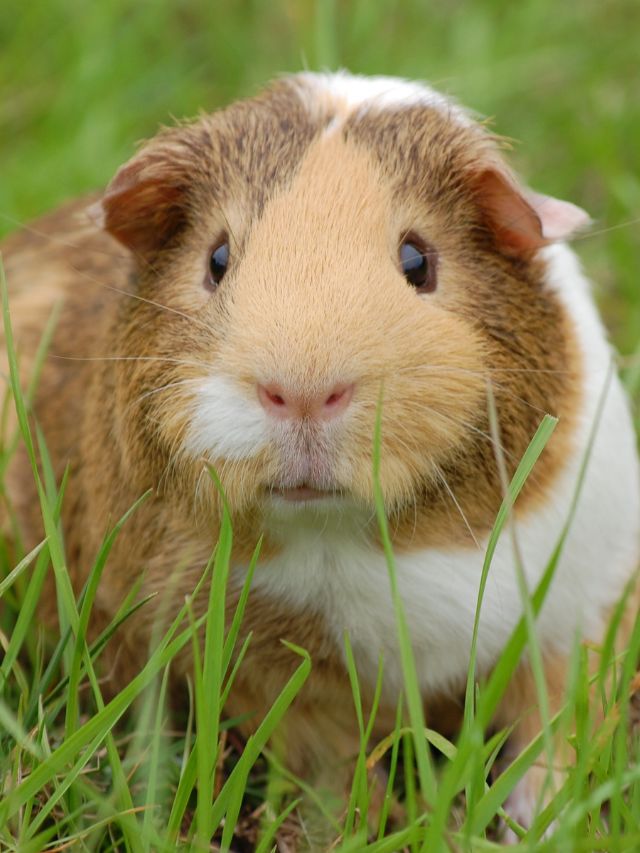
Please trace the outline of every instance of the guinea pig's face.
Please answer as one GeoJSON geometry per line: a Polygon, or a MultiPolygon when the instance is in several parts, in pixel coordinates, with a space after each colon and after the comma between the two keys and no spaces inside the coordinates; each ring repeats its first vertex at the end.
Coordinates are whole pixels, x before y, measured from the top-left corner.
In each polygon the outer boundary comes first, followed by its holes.
{"type": "Polygon", "coordinates": [[[372,452],[375,423],[380,400],[382,431],[380,484],[398,538],[428,527],[427,538],[457,537],[490,524],[501,494],[487,412],[488,384],[500,416],[502,454],[512,468],[526,447],[543,411],[558,411],[570,391],[564,374],[572,337],[562,307],[544,285],[544,266],[535,253],[550,239],[579,225],[580,213],[569,205],[544,199],[550,214],[542,217],[508,174],[488,134],[429,90],[399,83],[396,97],[379,82],[304,75],[279,83],[262,96],[168,133],[151,143],[115,177],[103,200],[105,226],[139,256],[139,300],[127,306],[120,344],[128,352],[149,357],[121,370],[121,412],[131,399],[144,399],[143,414],[124,416],[123,432],[147,455],[156,455],[156,471],[173,470],[186,493],[208,495],[201,476],[204,461],[217,469],[234,512],[275,525],[310,517],[322,524],[333,514],[370,515],[373,505],[372,452]]]}

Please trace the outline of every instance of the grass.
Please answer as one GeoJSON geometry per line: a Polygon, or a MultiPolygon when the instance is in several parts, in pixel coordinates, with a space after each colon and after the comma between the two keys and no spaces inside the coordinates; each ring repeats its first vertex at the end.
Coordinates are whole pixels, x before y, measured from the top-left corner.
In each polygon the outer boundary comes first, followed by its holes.
{"type": "MultiPolygon", "coordinates": [[[[253,91],[279,71],[345,65],[354,71],[424,77],[495,120],[496,130],[518,140],[513,160],[536,189],[574,200],[592,213],[597,224],[578,246],[596,282],[603,311],[627,362],[629,387],[637,389],[640,373],[633,358],[640,340],[640,294],[638,290],[640,191],[636,149],[640,131],[636,38],[640,8],[634,0],[557,5],[549,0],[445,4],[395,0],[218,2],[81,4],[72,0],[4,0],[0,24],[0,235],[68,197],[103,185],[141,137],[151,135],[170,115],[187,116],[253,91]]],[[[282,768],[270,737],[314,665],[303,649],[289,647],[298,668],[254,736],[241,749],[224,714],[225,699],[244,655],[237,642],[251,571],[233,623],[226,631],[221,614],[233,532],[229,517],[199,583],[210,584],[209,614],[196,620],[188,599],[163,636],[159,636],[143,670],[120,694],[106,701],[94,666],[115,628],[142,606],[132,595],[100,639],[90,646],[85,638],[96,589],[110,549],[127,519],[123,518],[103,543],[79,599],[71,591],[59,522],[65,483],[54,483],[43,442],[28,415],[35,381],[23,394],[12,362],[11,385],[20,420],[19,436],[4,436],[0,473],[20,439],[32,457],[46,539],[28,555],[0,548],[0,850],[205,850],[213,836],[222,849],[268,851],[290,838],[293,809],[318,795],[282,768]],[[169,666],[180,649],[192,644],[196,661],[184,727],[174,732],[166,703],[169,666]],[[34,623],[44,575],[54,567],[62,629],[51,654],[34,623]],[[201,656],[194,637],[202,626],[206,634],[201,656]]],[[[503,799],[548,746],[550,733],[575,717],[575,765],[528,832],[519,829],[522,850],[640,850],[640,768],[630,699],[640,645],[640,626],[635,627],[626,657],[615,659],[614,635],[621,607],[600,650],[598,672],[590,676],[585,647],[575,645],[566,706],[508,769],[487,785],[504,733],[487,734],[487,724],[526,645],[540,676],[532,625],[554,571],[562,540],[540,587],[525,599],[528,607],[489,680],[478,686],[474,676],[475,640],[470,663],[464,727],[455,745],[426,728],[379,494],[378,517],[385,544],[402,654],[405,690],[393,731],[379,744],[369,743],[376,706],[365,718],[356,665],[344,638],[360,743],[348,805],[334,827],[336,851],[492,850],[503,799]],[[389,777],[387,795],[374,821],[371,770],[384,763],[389,777]],[[587,696],[595,689],[606,715],[595,730],[587,696]],[[403,800],[404,817],[391,820],[394,795],[403,800]]],[[[546,418],[510,484],[487,551],[485,578],[498,535],[509,535],[509,511],[553,428],[546,418]]],[[[9,318],[3,283],[3,311],[7,330],[9,318]]]]}
{"type": "MultiPolygon", "coordinates": [[[[0,671],[0,849],[10,851],[61,850],[204,851],[215,841],[221,850],[274,849],[293,832],[286,822],[301,798],[311,798],[322,812],[328,808],[303,782],[291,778],[267,746],[314,664],[304,649],[287,644],[300,663],[256,731],[230,760],[226,750],[230,721],[224,721],[224,705],[250,636],[241,649],[235,647],[259,549],[258,543],[234,619],[225,627],[225,595],[234,530],[225,507],[219,540],[197,586],[163,635],[156,638],[144,669],[108,703],[102,696],[94,665],[116,624],[135,613],[131,602],[93,646],[85,639],[95,593],[110,550],[136,504],[106,537],[78,600],[74,597],[66,568],[59,516],[65,488],[53,482],[45,448],[40,440],[38,466],[27,401],[19,384],[6,284],[0,269],[4,325],[9,353],[10,379],[22,439],[32,460],[47,538],[0,581],[4,658],[0,671]],[[51,666],[44,670],[42,635],[34,642],[29,628],[49,561],[54,568],[62,628],[51,666]],[[194,661],[191,699],[186,731],[168,732],[167,688],[169,667],[177,652],[191,643],[194,661]],[[208,611],[196,620],[190,604],[203,583],[209,586],[208,611]],[[92,697],[79,705],[83,684],[92,697]],[[204,629],[203,647],[195,637],[204,629]]],[[[540,687],[540,703],[546,702],[534,626],[557,564],[571,516],[543,577],[530,597],[523,589],[525,612],[486,683],[475,683],[477,627],[483,588],[497,541],[509,524],[510,512],[556,424],[546,415],[509,484],[490,537],[480,587],[468,678],[465,722],[455,745],[426,727],[378,479],[380,460],[380,417],[374,443],[375,499],[396,616],[405,686],[394,729],[380,744],[370,743],[382,681],[382,665],[369,718],[365,720],[357,669],[348,637],[344,639],[360,742],[348,803],[342,814],[326,816],[334,837],[332,849],[340,851],[488,850],[496,847],[496,828],[503,819],[521,836],[522,850],[635,850],[640,843],[640,762],[630,723],[635,664],[640,652],[640,619],[636,623],[626,656],[615,659],[615,633],[624,610],[622,601],[601,649],[597,674],[591,678],[584,646],[576,644],[565,706],[510,766],[487,784],[505,732],[487,735],[489,723],[526,647],[540,687]],[[514,823],[502,811],[503,800],[549,744],[549,737],[568,719],[578,720],[572,740],[576,763],[528,831],[514,823]],[[386,797],[382,810],[373,809],[372,771],[390,751],[386,797]],[[596,726],[588,704],[594,679],[605,711],[604,721],[596,726]],[[402,800],[403,816],[389,822],[389,811],[396,795],[402,800]],[[398,772],[402,745],[403,773],[398,772]]],[[[11,453],[17,444],[11,436],[4,443],[11,453]]]]}

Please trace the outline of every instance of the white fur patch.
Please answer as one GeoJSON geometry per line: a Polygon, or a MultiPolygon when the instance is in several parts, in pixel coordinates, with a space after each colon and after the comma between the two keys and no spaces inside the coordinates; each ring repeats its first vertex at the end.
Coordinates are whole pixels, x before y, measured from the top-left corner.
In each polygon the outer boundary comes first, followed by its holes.
{"type": "MultiPolygon", "coordinates": [[[[578,629],[587,637],[598,639],[607,609],[615,603],[637,563],[640,538],[640,490],[634,433],[627,400],[616,376],[610,384],[574,520],[548,596],[538,621],[539,635],[546,646],[569,652],[578,629]]],[[[379,550],[367,543],[354,524],[350,529],[289,529],[284,550],[277,559],[259,566],[253,583],[260,592],[298,609],[303,607],[321,614],[333,632],[337,646],[343,648],[343,630],[349,630],[361,677],[374,681],[379,653],[385,656],[386,687],[397,690],[402,683],[396,629],[386,563],[379,550]]],[[[460,684],[467,670],[474,615],[485,548],[452,550],[425,549],[396,557],[398,581],[414,646],[419,678],[423,689],[440,690],[460,684]]],[[[549,264],[549,285],[557,291],[574,319],[584,358],[584,393],[574,450],[543,508],[532,511],[518,522],[517,535],[529,589],[534,588],[545,569],[568,516],[588,438],[606,382],[611,353],[589,294],[589,286],[569,248],[559,245],[544,250],[549,264]]],[[[510,535],[506,531],[498,544],[489,575],[482,611],[478,651],[478,668],[485,671],[494,664],[522,612],[510,535]]]]}
{"type": "Polygon", "coordinates": [[[348,113],[368,108],[395,109],[420,105],[436,107],[446,112],[465,124],[469,124],[469,119],[464,109],[450,99],[425,84],[394,77],[353,75],[345,71],[332,73],[315,73],[307,72],[296,75],[313,92],[326,92],[337,101],[346,106],[348,113]]]}
{"type": "Polygon", "coordinates": [[[190,426],[185,441],[185,450],[194,457],[221,458],[232,460],[248,459],[256,455],[268,440],[268,418],[258,400],[252,399],[243,392],[232,379],[219,374],[213,374],[196,387],[194,395],[194,408],[190,426]]]}

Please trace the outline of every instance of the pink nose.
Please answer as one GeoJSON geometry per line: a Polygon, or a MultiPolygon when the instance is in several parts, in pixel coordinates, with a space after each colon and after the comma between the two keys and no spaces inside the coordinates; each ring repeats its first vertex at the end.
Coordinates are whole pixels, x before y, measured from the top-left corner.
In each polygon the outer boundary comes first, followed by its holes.
{"type": "Polygon", "coordinates": [[[336,417],[346,410],[352,398],[355,386],[351,384],[341,384],[335,386],[327,392],[311,397],[286,391],[279,385],[275,383],[265,385],[257,384],[258,397],[263,407],[269,415],[282,419],[288,419],[308,417],[324,420],[330,420],[336,417]]]}

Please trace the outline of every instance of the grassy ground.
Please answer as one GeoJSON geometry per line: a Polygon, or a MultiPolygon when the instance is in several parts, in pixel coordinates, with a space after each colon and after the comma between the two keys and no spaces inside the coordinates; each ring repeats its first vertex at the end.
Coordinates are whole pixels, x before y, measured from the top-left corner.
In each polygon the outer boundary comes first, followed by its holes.
{"type": "MultiPolygon", "coordinates": [[[[0,24],[0,235],[71,195],[103,185],[140,138],[153,134],[159,123],[251,93],[273,74],[302,67],[347,66],[353,71],[425,77],[485,115],[494,116],[496,130],[515,139],[515,164],[536,189],[573,200],[590,211],[597,224],[578,246],[597,283],[604,312],[622,353],[632,356],[640,340],[640,222],[638,47],[640,8],[636,0],[559,4],[550,0],[472,3],[386,0],[304,3],[299,0],[198,2],[79,3],[74,0],[3,0],[0,24]]],[[[5,559],[0,581],[0,792],[0,850],[38,851],[63,845],[90,850],[174,850],[180,837],[186,846],[204,850],[215,829],[224,846],[250,850],[257,834],[263,851],[271,849],[278,822],[299,792],[292,781],[285,788],[274,756],[256,759],[271,729],[305,679],[309,664],[303,654],[296,676],[265,727],[240,759],[223,722],[211,744],[167,732],[162,706],[163,673],[178,644],[193,641],[188,610],[137,681],[111,703],[104,705],[84,637],[93,592],[76,605],[65,580],[62,544],[56,528],[56,493],[44,484],[41,507],[50,535],[48,546],[16,567],[5,559]],[[70,633],[59,642],[57,664],[48,672],[29,617],[48,563],[55,567],[70,633]],[[111,731],[138,694],[142,696],[135,724],[111,731]],[[226,773],[215,772],[217,740],[227,756],[226,773]],[[90,696],[91,716],[76,703],[80,683],[90,696]]],[[[544,748],[543,737],[499,785],[485,788],[486,770],[495,757],[496,741],[482,747],[482,729],[529,633],[525,625],[506,652],[493,681],[482,690],[457,748],[438,740],[435,751],[443,753],[436,779],[413,708],[413,736],[396,732],[384,760],[394,769],[398,743],[404,740],[404,762],[396,765],[406,814],[397,827],[376,827],[381,840],[368,844],[362,830],[369,803],[364,749],[356,773],[349,809],[335,832],[340,850],[489,849],[501,797],[544,748]],[[423,798],[430,802],[429,820],[424,819],[423,798]],[[467,810],[457,805],[464,791],[467,810]]],[[[523,850],[640,850],[640,774],[628,733],[630,664],[615,687],[603,686],[612,651],[605,649],[601,664],[603,702],[610,713],[598,737],[591,737],[583,713],[575,741],[578,765],[523,844],[523,850]],[[565,805],[552,837],[543,843],[539,838],[565,805]]],[[[232,637],[224,648],[213,640],[221,628],[215,608],[209,621],[212,643],[194,683],[193,719],[217,719],[217,704],[229,681],[232,637]]],[[[583,707],[588,684],[582,651],[577,650],[567,713],[583,707]]],[[[406,674],[408,699],[416,693],[410,662],[406,674]]],[[[218,578],[224,578],[224,540],[218,550],[218,578]]],[[[282,850],[288,833],[278,829],[282,850]]],[[[631,357],[630,383],[637,384],[631,357]]]]}

